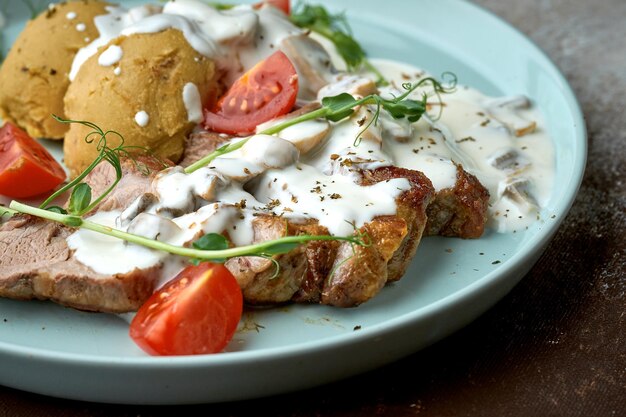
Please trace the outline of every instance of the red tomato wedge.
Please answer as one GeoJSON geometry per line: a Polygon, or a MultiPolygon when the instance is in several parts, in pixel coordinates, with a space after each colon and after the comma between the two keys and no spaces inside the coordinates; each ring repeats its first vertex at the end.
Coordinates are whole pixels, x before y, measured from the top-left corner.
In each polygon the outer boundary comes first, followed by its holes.
{"type": "Polygon", "coordinates": [[[236,279],[222,264],[203,263],[199,265],[187,267],[171,281],[151,296],[142,306],[132,321],[130,327],[130,336],[143,350],[152,355],[186,355],[216,353],[222,351],[234,335],[242,314],[243,306],[243,296],[236,279]]]}
{"type": "Polygon", "coordinates": [[[204,111],[204,126],[209,130],[235,135],[253,133],[258,125],[287,113],[294,107],[298,90],[298,77],[294,66],[284,53],[278,51],[256,65],[238,79],[212,109],[204,111]]]}
{"type": "Polygon", "coordinates": [[[11,123],[6,123],[0,130],[0,194],[14,198],[24,198],[37,196],[54,189],[65,180],[66,176],[65,172],[61,166],[42,145],[32,138],[23,130],[11,123]]]}
{"type": "Polygon", "coordinates": [[[290,4],[290,0],[266,0],[261,2],[254,5],[255,8],[259,8],[261,7],[265,4],[269,4],[281,10],[287,15],[289,16],[290,14],[291,9],[290,4]]]}

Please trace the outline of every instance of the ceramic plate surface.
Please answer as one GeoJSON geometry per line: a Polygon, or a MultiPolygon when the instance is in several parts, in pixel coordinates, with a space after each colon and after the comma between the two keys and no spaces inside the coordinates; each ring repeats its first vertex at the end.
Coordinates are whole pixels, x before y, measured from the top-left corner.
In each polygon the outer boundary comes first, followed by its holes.
{"type": "MultiPolygon", "coordinates": [[[[489,233],[477,240],[425,238],[404,279],[386,288],[373,300],[355,309],[337,309],[320,306],[292,306],[247,312],[242,325],[226,353],[208,356],[180,357],[147,357],[127,337],[128,324],[118,316],[78,312],[46,302],[22,302],[0,299],[0,384],[52,396],[101,402],[179,404],[247,399],[307,388],[364,372],[420,350],[469,323],[503,297],[534,264],[566,214],[579,187],[585,165],[586,143],[584,124],[576,99],[561,74],[541,51],[517,31],[489,13],[463,1],[445,0],[412,2],[388,1],[382,9],[378,0],[334,1],[326,5],[334,11],[346,10],[355,34],[371,56],[402,60],[437,74],[452,70],[462,83],[479,88],[489,95],[526,94],[542,110],[556,150],[557,185],[539,220],[527,231],[510,234],[489,233]]],[[[1,2],[9,21],[4,30],[4,53],[22,28],[29,13],[19,0],[1,2]]]]}

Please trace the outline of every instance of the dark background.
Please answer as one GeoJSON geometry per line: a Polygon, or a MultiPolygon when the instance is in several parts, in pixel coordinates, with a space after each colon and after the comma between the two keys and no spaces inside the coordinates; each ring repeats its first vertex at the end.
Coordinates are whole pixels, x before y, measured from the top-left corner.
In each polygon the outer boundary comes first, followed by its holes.
{"type": "Polygon", "coordinates": [[[375,371],[316,389],[254,401],[212,405],[180,407],[141,407],[92,404],[53,399],[0,387],[0,417],[27,416],[196,416],[275,416],[279,417],[356,416],[626,416],[626,186],[626,10],[626,0],[476,0],[481,4],[513,24],[538,44],[555,62],[572,84],[585,114],[589,135],[589,160],[581,190],[568,217],[538,263],[516,288],[492,309],[468,327],[431,347],[400,361],[375,371]]]}

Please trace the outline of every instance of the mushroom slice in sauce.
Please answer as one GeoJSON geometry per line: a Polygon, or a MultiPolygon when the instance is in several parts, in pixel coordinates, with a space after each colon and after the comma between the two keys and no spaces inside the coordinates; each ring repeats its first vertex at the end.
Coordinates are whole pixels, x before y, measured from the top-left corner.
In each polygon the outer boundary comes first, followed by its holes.
{"type": "Polygon", "coordinates": [[[489,164],[499,170],[507,172],[519,172],[530,165],[530,161],[518,152],[520,151],[513,148],[504,148],[498,150],[488,157],[489,164]]]}
{"type": "Polygon", "coordinates": [[[140,214],[146,211],[151,207],[156,204],[159,200],[155,194],[151,193],[144,193],[135,199],[135,201],[127,208],[122,212],[118,219],[118,225],[125,226],[134,219],[140,214]]]}
{"type": "Polygon", "coordinates": [[[528,109],[531,105],[530,101],[527,97],[520,95],[488,100],[485,104],[487,110],[493,118],[497,120],[505,126],[515,136],[520,137],[533,132],[536,128],[536,122],[527,120],[520,115],[514,110],[528,109]]]}
{"type": "Polygon", "coordinates": [[[518,207],[527,212],[538,209],[539,205],[535,198],[530,191],[531,183],[527,178],[519,177],[514,177],[512,178],[508,178],[500,182],[498,188],[498,194],[499,198],[507,198],[515,202],[518,207]]]}
{"type": "Polygon", "coordinates": [[[320,43],[304,34],[285,37],[281,43],[280,48],[288,57],[296,68],[299,78],[300,91],[298,95],[300,99],[309,100],[314,100],[317,96],[318,91],[332,81],[333,76],[336,71],[332,65],[330,56],[320,43]]]}
{"type": "Polygon", "coordinates": [[[372,79],[358,75],[351,75],[341,74],[336,76],[334,80],[321,88],[317,94],[318,100],[328,97],[336,96],[342,93],[347,93],[353,96],[362,97],[377,93],[378,89],[375,83],[372,79]]]}
{"type": "Polygon", "coordinates": [[[127,230],[130,233],[145,237],[153,240],[166,241],[170,240],[179,233],[181,232],[181,229],[171,220],[158,215],[147,213],[139,213],[131,222],[127,230]]]}
{"type": "Polygon", "coordinates": [[[330,125],[328,121],[319,119],[320,120],[312,120],[287,128],[280,132],[279,136],[284,139],[292,143],[299,150],[301,154],[306,154],[322,143],[330,131],[330,125]]]}

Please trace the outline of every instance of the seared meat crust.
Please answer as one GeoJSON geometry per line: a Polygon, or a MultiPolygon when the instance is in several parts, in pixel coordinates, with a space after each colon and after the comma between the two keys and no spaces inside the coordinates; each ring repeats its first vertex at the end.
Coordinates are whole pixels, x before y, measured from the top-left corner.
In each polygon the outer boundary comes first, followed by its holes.
{"type": "Polygon", "coordinates": [[[466,238],[477,238],[482,236],[487,219],[487,212],[489,201],[489,192],[475,177],[464,170],[461,165],[457,165],[457,179],[454,187],[438,191],[427,210],[428,220],[425,232],[426,236],[435,235],[466,238]]]}
{"type": "MultiPolygon", "coordinates": [[[[389,167],[364,172],[363,186],[396,178],[408,178],[412,188],[402,193],[397,200],[398,210],[396,215],[376,217],[357,231],[367,235],[370,244],[366,246],[354,245],[348,242],[328,241],[310,242],[289,253],[275,257],[279,265],[279,274],[275,278],[276,267],[271,261],[254,258],[239,258],[228,261],[226,265],[238,280],[243,289],[246,301],[253,304],[266,304],[289,301],[318,303],[343,307],[352,307],[367,301],[379,292],[387,282],[399,279],[404,273],[417,248],[426,224],[426,209],[433,193],[432,183],[421,173],[400,168],[389,167]]],[[[328,234],[328,230],[312,219],[304,223],[288,222],[281,217],[261,216],[254,222],[255,241],[269,240],[283,236],[303,234],[318,235],[328,234]]]]}

